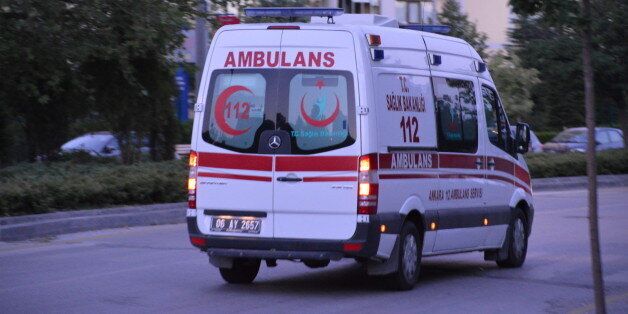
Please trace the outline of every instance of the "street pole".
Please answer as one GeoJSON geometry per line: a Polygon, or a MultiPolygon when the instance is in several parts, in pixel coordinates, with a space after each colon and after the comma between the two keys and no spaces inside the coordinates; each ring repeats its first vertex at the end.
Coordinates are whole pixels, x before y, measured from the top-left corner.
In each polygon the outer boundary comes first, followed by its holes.
{"type": "Polygon", "coordinates": [[[582,0],[582,13],[584,20],[584,24],[582,29],[583,59],[583,69],[584,81],[586,125],[588,129],[587,136],[587,164],[588,186],[589,226],[592,269],[596,313],[606,313],[603,276],[600,252],[600,247],[598,221],[597,189],[596,170],[597,172],[596,157],[595,122],[594,89],[593,71],[591,59],[591,13],[590,0],[582,0]]]}
{"type": "Polygon", "coordinates": [[[199,87],[201,79],[205,60],[205,56],[207,43],[207,37],[206,17],[204,16],[207,12],[207,5],[206,0],[199,0],[198,3],[197,8],[200,13],[204,15],[197,17],[196,21],[195,34],[195,66],[196,64],[195,81],[196,93],[198,94],[199,87]]]}

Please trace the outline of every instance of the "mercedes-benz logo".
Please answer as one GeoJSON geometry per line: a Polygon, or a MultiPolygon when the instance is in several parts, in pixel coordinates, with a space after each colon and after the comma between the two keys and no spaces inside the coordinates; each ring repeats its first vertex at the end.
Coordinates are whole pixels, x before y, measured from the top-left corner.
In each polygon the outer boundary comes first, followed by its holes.
{"type": "Polygon", "coordinates": [[[269,138],[269,142],[268,144],[271,149],[276,149],[280,147],[281,145],[281,139],[279,136],[275,135],[269,138]]]}

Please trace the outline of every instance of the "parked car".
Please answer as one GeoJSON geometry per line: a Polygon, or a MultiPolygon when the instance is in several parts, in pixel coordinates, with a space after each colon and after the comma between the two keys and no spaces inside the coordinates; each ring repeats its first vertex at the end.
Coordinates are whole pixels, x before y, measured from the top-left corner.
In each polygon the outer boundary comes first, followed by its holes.
{"type": "MultiPolygon", "coordinates": [[[[550,141],[544,144],[543,149],[544,152],[556,153],[571,152],[585,152],[587,144],[587,128],[583,127],[578,128],[570,128],[563,131],[558,134],[550,141]]],[[[612,149],[620,149],[624,148],[623,132],[621,130],[613,128],[605,128],[601,127],[596,129],[596,151],[602,151],[612,149]]]]}
{"type": "MultiPolygon", "coordinates": [[[[531,129],[530,134],[530,140],[529,153],[539,153],[543,152],[543,145],[539,139],[534,132],[531,129]]],[[[515,134],[516,130],[516,126],[510,126],[511,132],[513,134],[515,134]]]]}
{"type": "MultiPolygon", "coordinates": [[[[61,153],[63,154],[81,152],[85,152],[94,157],[103,157],[120,158],[120,147],[118,141],[112,133],[107,131],[103,131],[101,132],[87,133],[71,140],[61,146],[61,153]]],[[[139,150],[143,153],[151,152],[148,146],[148,142],[146,139],[142,141],[142,146],[139,150]]]]}

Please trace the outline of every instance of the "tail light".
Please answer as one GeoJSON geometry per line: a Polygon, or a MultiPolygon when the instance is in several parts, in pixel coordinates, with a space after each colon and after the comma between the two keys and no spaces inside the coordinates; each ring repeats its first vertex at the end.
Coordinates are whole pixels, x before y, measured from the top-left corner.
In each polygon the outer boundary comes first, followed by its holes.
{"type": "Polygon", "coordinates": [[[377,213],[378,187],[378,179],[377,175],[378,165],[377,154],[368,154],[360,157],[359,161],[358,190],[358,206],[357,210],[358,214],[372,215],[377,213]]]}
{"type": "Polygon", "coordinates": [[[190,241],[192,245],[199,248],[203,248],[206,246],[206,242],[204,238],[200,237],[190,236],[190,241]]]}
{"type": "Polygon", "coordinates": [[[196,195],[197,177],[198,155],[196,152],[192,151],[189,156],[189,174],[187,183],[188,193],[188,207],[191,209],[196,209],[196,195]]]}

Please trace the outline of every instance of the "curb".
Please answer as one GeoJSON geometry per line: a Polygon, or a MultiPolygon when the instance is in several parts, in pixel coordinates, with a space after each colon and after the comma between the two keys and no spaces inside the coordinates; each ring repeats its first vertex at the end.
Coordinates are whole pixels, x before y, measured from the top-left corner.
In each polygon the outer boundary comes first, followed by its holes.
{"type": "MultiPolygon", "coordinates": [[[[572,177],[564,177],[544,178],[532,179],[532,186],[534,191],[547,191],[564,190],[578,188],[588,188],[588,177],[584,176],[576,176],[572,177]]],[[[615,187],[628,186],[628,174],[623,174],[621,175],[601,175],[597,176],[598,187],[615,187]]]]}
{"type": "Polygon", "coordinates": [[[135,206],[128,206],[104,209],[71,211],[45,214],[0,218],[0,241],[17,241],[63,234],[124,227],[158,225],[180,223],[185,222],[187,202],[175,203],[135,206]]]}
{"type": "MultiPolygon", "coordinates": [[[[187,202],[175,203],[130,206],[102,209],[67,211],[44,214],[30,215],[0,218],[0,241],[17,241],[58,235],[63,234],[114,228],[182,223],[185,221],[187,202]]],[[[579,188],[586,188],[588,183],[587,176],[577,177],[541,178],[532,180],[533,191],[552,191],[579,188]]],[[[628,186],[628,174],[622,175],[604,175],[598,176],[598,187],[609,187],[628,186]]]]}

